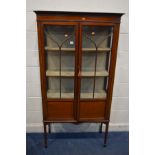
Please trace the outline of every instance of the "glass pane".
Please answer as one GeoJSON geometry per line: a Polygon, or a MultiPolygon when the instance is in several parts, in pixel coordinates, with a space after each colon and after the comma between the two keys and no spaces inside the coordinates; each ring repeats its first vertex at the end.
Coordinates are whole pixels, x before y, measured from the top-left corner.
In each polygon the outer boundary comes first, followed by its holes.
{"type": "Polygon", "coordinates": [[[103,26],[84,26],[83,28],[82,43],[82,47],[85,48],[90,48],[89,50],[93,48],[95,48],[95,43],[97,47],[98,48],[103,48],[101,49],[107,48],[111,48],[111,37],[113,29],[112,27],[108,26],[109,27],[103,26]]]}
{"type": "Polygon", "coordinates": [[[71,48],[68,50],[72,50],[70,49],[75,48],[75,31],[74,33],[75,29],[74,26],[56,26],[46,25],[45,28],[45,33],[46,47],[48,48],[55,49],[53,48],[57,49],[60,45],[61,46],[64,48],[71,48]]]}
{"type": "Polygon", "coordinates": [[[113,29],[112,27],[102,26],[84,26],[82,32],[82,62],[81,75],[80,73],[81,79],[81,93],[80,97],[83,98],[106,98],[107,80],[108,80],[109,72],[109,64],[110,56],[112,41],[113,29]]]}
{"type": "Polygon", "coordinates": [[[81,81],[81,92],[80,97],[84,99],[87,98],[93,98],[93,78],[82,78],[81,81]]]}
{"type": "Polygon", "coordinates": [[[46,65],[47,86],[47,98],[73,98],[74,96],[74,77],[73,79],[75,72],[75,27],[73,26],[56,26],[46,25],[45,28],[45,47],[47,64],[46,65]]]}
{"type": "Polygon", "coordinates": [[[100,54],[98,51],[97,55],[97,59],[96,68],[97,73],[99,71],[104,71],[108,68],[106,68],[106,64],[108,53],[104,52],[100,52],[100,54]]]}
{"type": "Polygon", "coordinates": [[[62,82],[61,93],[61,98],[74,98],[74,78],[62,78],[62,82]]]}
{"type": "Polygon", "coordinates": [[[47,80],[47,90],[48,88],[47,93],[47,98],[60,98],[60,90],[59,92],[60,88],[60,78],[58,77],[48,77],[47,80]]]}
{"type": "Polygon", "coordinates": [[[94,71],[95,61],[95,53],[91,53],[89,54],[84,52],[82,55],[82,71],[84,72],[88,71],[86,72],[93,72],[94,71]]]}
{"type": "Polygon", "coordinates": [[[106,77],[96,77],[95,80],[95,87],[94,98],[106,98],[106,77]]]}
{"type": "Polygon", "coordinates": [[[58,77],[48,77],[48,83],[47,88],[48,86],[47,97],[50,98],[74,98],[74,79],[72,78],[65,78],[61,77],[61,94],[60,91],[60,78],[58,77]]]}

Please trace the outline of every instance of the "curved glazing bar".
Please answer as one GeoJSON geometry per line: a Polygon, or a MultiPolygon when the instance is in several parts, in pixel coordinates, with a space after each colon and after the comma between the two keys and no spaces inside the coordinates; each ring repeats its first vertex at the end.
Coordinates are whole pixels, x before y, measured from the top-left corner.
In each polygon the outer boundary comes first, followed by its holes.
{"type": "MultiPolygon", "coordinates": [[[[58,93],[60,98],[71,98],[69,97],[73,98],[73,95],[66,95],[69,93],[67,89],[66,91],[65,88],[67,84],[64,83],[64,79],[63,81],[63,85],[64,84],[66,85],[62,87],[62,67],[63,67],[62,64],[62,49],[63,45],[65,46],[63,47],[67,47],[64,45],[67,42],[71,39],[74,40],[75,39],[72,39],[74,37],[73,33],[71,33],[61,32],[61,30],[57,31],[59,30],[56,28],[53,29],[57,29],[56,31],[52,31],[51,27],[53,28],[51,25],[50,29],[48,26],[49,29],[45,28],[45,34],[48,39],[49,45],[48,44],[45,48],[45,50],[48,49],[55,47],[53,48],[58,49],[59,54],[59,92],[61,93],[56,92],[57,95],[53,96],[51,95],[47,95],[47,97],[52,98],[58,98],[58,93]],[[63,93],[62,95],[62,88],[64,92],[63,93]],[[65,93],[67,94],[65,95],[64,95],[65,93]],[[54,43],[55,45],[52,44],[54,43]],[[56,44],[56,48],[55,46],[56,44]]],[[[52,70],[47,70],[46,74],[49,75],[48,73],[52,70]]],[[[49,90],[46,92],[48,92],[52,93],[53,92],[49,90]]],[[[62,29],[63,31],[63,28],[66,26],[63,26],[62,29]]],[[[55,71],[55,73],[58,72],[58,71],[55,71]]],[[[71,93],[73,94],[75,93],[73,92],[71,93]]],[[[64,54],[63,56],[65,56],[64,54]]],[[[52,63],[51,61],[50,63],[52,63]]]]}
{"type": "MultiPolygon", "coordinates": [[[[94,57],[94,62],[95,60],[94,64],[93,61],[90,64],[90,66],[92,66],[94,71],[94,72],[89,71],[89,75],[91,72],[91,76],[93,72],[93,90],[92,93],[90,89],[88,90],[89,91],[84,93],[90,93],[89,97],[83,97],[81,88],[81,98],[90,98],[91,94],[93,95],[92,98],[104,98],[107,96],[100,93],[104,92],[106,95],[108,77],[109,73],[109,60],[112,42],[113,31],[113,27],[106,27],[102,26],[98,27],[88,26],[84,26],[83,29],[83,38],[82,47],[83,55],[82,62],[83,64],[87,64],[88,66],[87,59],[85,57],[86,53],[89,60],[89,57],[94,57]],[[100,87],[98,83],[100,83],[98,81],[103,84],[103,88],[100,87]],[[104,73],[103,76],[99,76],[102,72],[104,73]],[[94,67],[92,65],[92,64],[93,62],[94,67]],[[87,51],[87,53],[84,52],[87,51]],[[90,50],[91,52],[91,53],[89,52],[90,50]],[[98,88],[99,86],[100,90],[98,88]],[[100,66],[103,65],[102,67],[100,66]],[[100,94],[102,95],[97,95],[100,94]],[[102,56],[102,60],[101,58],[102,56]]],[[[92,78],[89,78],[87,75],[88,81],[92,81],[92,78]]],[[[84,65],[85,66],[82,66],[82,71],[83,72],[84,69],[88,70],[85,68],[83,68],[83,67],[87,67],[84,65]]],[[[82,86],[80,87],[85,89],[84,86],[80,85],[82,86]]],[[[86,78],[83,76],[82,76],[80,77],[82,78],[86,78]]],[[[82,79],[82,80],[83,85],[84,80],[82,79]]],[[[86,75],[84,74],[79,74],[82,75],[86,75]]],[[[90,69],[91,71],[92,69],[92,68],[90,69]]]]}

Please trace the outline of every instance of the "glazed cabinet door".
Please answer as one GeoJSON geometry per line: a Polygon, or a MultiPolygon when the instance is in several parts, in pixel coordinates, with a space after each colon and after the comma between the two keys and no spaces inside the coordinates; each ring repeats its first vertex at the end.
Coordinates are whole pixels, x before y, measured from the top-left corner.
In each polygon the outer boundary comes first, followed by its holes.
{"type": "Polygon", "coordinates": [[[79,119],[82,120],[100,120],[104,119],[105,109],[107,96],[107,92],[109,76],[109,68],[111,52],[113,33],[113,28],[114,27],[101,24],[97,25],[98,24],[81,24],[81,39],[82,37],[80,50],[81,52],[81,59],[80,57],[81,64],[79,74],[80,92],[79,115],[79,119]]]}
{"type": "Polygon", "coordinates": [[[52,23],[44,24],[44,46],[45,66],[46,88],[47,110],[47,118],[51,120],[64,120],[75,120],[76,114],[75,102],[76,84],[77,83],[76,78],[76,70],[77,48],[77,32],[78,28],[76,23],[64,23],[60,22],[62,23],[52,23]]]}

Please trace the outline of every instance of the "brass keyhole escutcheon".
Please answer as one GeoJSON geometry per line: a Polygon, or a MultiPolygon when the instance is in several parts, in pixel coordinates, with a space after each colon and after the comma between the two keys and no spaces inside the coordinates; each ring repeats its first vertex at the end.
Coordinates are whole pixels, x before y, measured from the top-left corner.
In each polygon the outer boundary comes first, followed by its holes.
{"type": "Polygon", "coordinates": [[[83,16],[82,20],[86,20],[85,16],[84,18],[83,16]]]}
{"type": "Polygon", "coordinates": [[[94,34],[95,36],[95,32],[91,32],[92,37],[94,34]]]}
{"type": "Polygon", "coordinates": [[[67,38],[68,36],[68,34],[63,35],[67,38]]]}

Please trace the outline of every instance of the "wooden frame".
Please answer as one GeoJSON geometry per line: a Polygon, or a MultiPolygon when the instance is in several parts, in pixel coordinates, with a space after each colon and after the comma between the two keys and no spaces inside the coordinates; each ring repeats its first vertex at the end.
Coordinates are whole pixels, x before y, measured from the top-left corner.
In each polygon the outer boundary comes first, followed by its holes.
{"type": "MultiPolygon", "coordinates": [[[[67,122],[75,123],[86,122],[100,122],[100,133],[102,130],[102,126],[103,122],[106,125],[104,141],[104,146],[106,145],[107,139],[108,129],[110,118],[110,113],[112,97],[115,70],[117,51],[119,32],[120,19],[123,14],[121,13],[84,13],[72,12],[38,11],[34,11],[37,15],[38,33],[39,58],[40,64],[41,90],[42,94],[43,116],[44,127],[45,147],[47,147],[47,135],[46,126],[48,125],[50,131],[50,123],[67,122]],[[61,50],[69,52],[74,52],[75,64],[75,68],[74,72],[62,72],[60,67],[60,74],[57,72],[53,72],[49,70],[46,70],[46,59],[45,54],[46,50],[50,52],[56,52],[60,50],[58,48],[52,49],[54,48],[45,47],[44,38],[44,25],[52,25],[65,26],[69,25],[75,27],[75,48],[67,49],[64,48],[61,50]],[[113,34],[112,45],[111,49],[107,48],[101,48],[97,50],[92,48],[82,48],[82,30],[83,26],[108,26],[113,27],[113,34]],[[55,99],[53,98],[47,98],[47,90],[46,81],[48,76],[70,77],[74,77],[74,97],[72,97],[72,94],[67,94],[71,96],[71,97],[64,98],[55,99]],[[81,77],[90,77],[94,77],[94,83],[96,76],[102,77],[105,76],[108,82],[107,87],[107,94],[105,98],[94,98],[94,94],[92,99],[84,98],[86,97],[80,98],[81,77]],[[82,60],[82,52],[97,52],[104,52],[111,51],[110,58],[110,62],[106,60],[106,67],[108,70],[108,72],[96,72],[96,66],[95,69],[95,76],[90,72],[82,72],[81,68],[82,60]]],[[[61,88],[60,90],[60,98],[61,96],[61,88]]],[[[54,95],[53,93],[48,95],[54,95]]],[[[92,91],[94,92],[94,87],[92,91]]],[[[109,57],[109,54],[106,55],[109,57]]],[[[61,86],[61,80],[60,83],[61,86]]],[[[97,61],[96,61],[95,66],[97,61]]]]}

